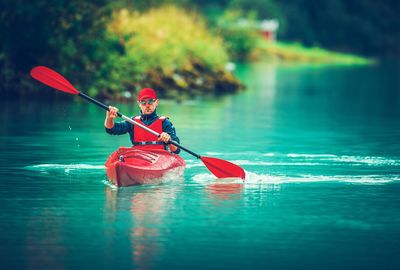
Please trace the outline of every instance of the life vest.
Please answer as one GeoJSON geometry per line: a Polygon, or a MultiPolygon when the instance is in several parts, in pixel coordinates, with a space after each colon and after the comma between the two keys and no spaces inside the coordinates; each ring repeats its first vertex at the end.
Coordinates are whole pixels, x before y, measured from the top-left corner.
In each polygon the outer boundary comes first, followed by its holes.
{"type": "MultiPolygon", "coordinates": [[[[134,130],[134,140],[133,147],[136,149],[165,149],[165,143],[161,141],[158,141],[158,137],[143,129],[139,127],[135,127],[134,130]]],[[[135,116],[133,120],[153,130],[158,133],[162,133],[163,132],[162,127],[163,121],[168,117],[162,116],[160,117],[156,120],[150,125],[145,125],[142,121],[140,117],[141,116],[135,116]]]]}

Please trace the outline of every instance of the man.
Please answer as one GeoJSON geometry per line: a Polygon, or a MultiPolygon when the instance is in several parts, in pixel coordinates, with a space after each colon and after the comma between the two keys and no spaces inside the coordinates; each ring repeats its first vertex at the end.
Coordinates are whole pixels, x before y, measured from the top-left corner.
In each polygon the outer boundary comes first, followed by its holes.
{"type": "Polygon", "coordinates": [[[133,120],[150,128],[160,134],[160,138],[154,135],[145,130],[126,121],[123,121],[118,123],[114,123],[114,120],[117,116],[118,109],[114,107],[110,106],[107,112],[104,125],[107,133],[114,135],[119,135],[129,133],[132,144],[135,148],[146,149],[165,149],[169,148],[170,151],[177,154],[181,151],[179,148],[171,144],[166,145],[170,139],[179,143],[179,138],[178,138],[174,127],[167,117],[161,117],[157,115],[156,111],[159,101],[154,90],[150,88],[143,88],[138,94],[137,102],[141,112],[140,116],[135,116],[133,120]]]}

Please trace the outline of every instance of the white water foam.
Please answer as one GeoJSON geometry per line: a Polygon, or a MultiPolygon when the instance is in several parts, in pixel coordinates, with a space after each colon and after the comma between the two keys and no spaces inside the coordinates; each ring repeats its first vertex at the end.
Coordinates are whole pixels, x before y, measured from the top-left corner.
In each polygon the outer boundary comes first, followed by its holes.
{"type": "Polygon", "coordinates": [[[117,190],[119,188],[111,182],[106,179],[105,179],[101,182],[104,182],[102,183],[109,187],[113,190],[117,190]]]}
{"type": "Polygon", "coordinates": [[[46,168],[53,169],[91,169],[89,170],[96,169],[104,169],[105,167],[104,165],[100,165],[82,164],[41,164],[37,165],[28,166],[25,168],[36,169],[48,169],[46,168]]]}
{"type": "Polygon", "coordinates": [[[46,173],[48,172],[61,171],[68,173],[76,171],[91,170],[104,170],[106,166],[102,165],[82,164],[40,164],[38,165],[26,166],[25,169],[43,172],[46,173]]]}
{"type": "Polygon", "coordinates": [[[331,162],[346,163],[364,164],[376,166],[400,166],[400,161],[394,159],[376,156],[353,156],[345,155],[341,156],[330,154],[297,154],[291,153],[286,156],[293,159],[301,159],[301,158],[309,160],[319,160],[320,162],[331,161],[331,162]]]}
{"type": "Polygon", "coordinates": [[[269,157],[277,155],[274,153],[265,153],[261,155],[264,156],[269,156],[269,157]]]}
{"type": "Polygon", "coordinates": [[[265,161],[255,157],[251,160],[247,159],[243,160],[229,160],[232,162],[239,165],[262,166],[326,166],[339,165],[343,166],[347,165],[352,166],[364,165],[381,167],[379,166],[392,166],[396,167],[400,166],[400,160],[387,158],[383,157],[359,156],[347,156],[325,155],[314,155],[292,154],[288,154],[289,159],[282,160],[276,161],[271,160],[265,161]]]}
{"type": "Polygon", "coordinates": [[[378,175],[374,174],[368,175],[336,175],[332,176],[326,175],[319,175],[301,174],[294,176],[275,175],[259,174],[248,172],[246,172],[246,183],[269,183],[276,184],[291,183],[314,182],[342,182],[353,183],[376,184],[387,183],[400,180],[400,176],[396,175],[378,175]]]}
{"type": "MultiPolygon", "coordinates": [[[[252,153],[248,152],[230,153],[229,156],[223,157],[223,153],[213,152],[206,152],[211,156],[221,156],[225,159],[238,165],[251,166],[330,166],[334,165],[347,166],[360,166],[364,165],[371,166],[400,166],[400,160],[396,159],[377,156],[359,156],[327,154],[316,154],[290,153],[286,154],[274,153],[252,153]],[[231,159],[228,157],[236,157],[239,156],[246,159],[231,159]]],[[[187,160],[187,168],[203,166],[202,162],[198,160],[187,160]]]]}
{"type": "Polygon", "coordinates": [[[286,155],[289,157],[295,158],[299,157],[308,158],[312,158],[329,157],[337,157],[336,155],[330,154],[300,154],[290,153],[286,155]]]}
{"type": "Polygon", "coordinates": [[[164,183],[162,184],[173,183],[177,183],[184,182],[184,180],[183,173],[185,168],[183,167],[179,167],[172,169],[165,173],[162,178],[157,179],[153,179],[149,181],[150,182],[145,184],[159,184],[164,183]]]}
{"type": "Polygon", "coordinates": [[[372,157],[368,156],[364,157],[356,156],[339,156],[341,157],[337,157],[330,159],[333,161],[341,162],[346,163],[358,163],[370,165],[375,166],[400,166],[400,162],[399,160],[389,159],[382,157],[372,157]]]}
{"type": "Polygon", "coordinates": [[[186,160],[186,168],[191,168],[204,166],[202,162],[198,160],[186,160]]]}
{"type": "MultiPolygon", "coordinates": [[[[301,174],[293,176],[278,175],[264,174],[259,174],[251,172],[246,171],[246,178],[244,181],[239,178],[231,178],[226,181],[234,181],[234,180],[238,183],[242,182],[246,184],[274,184],[297,183],[322,182],[344,182],[348,183],[371,184],[381,184],[388,183],[396,181],[400,181],[400,175],[391,174],[389,175],[379,175],[375,174],[367,175],[334,175],[336,176],[321,175],[301,174]]],[[[207,173],[199,174],[192,177],[193,181],[200,184],[205,184],[216,181],[221,182],[225,181],[225,179],[218,179],[211,174],[207,173]]]]}
{"type": "Polygon", "coordinates": [[[233,163],[239,165],[259,166],[305,166],[324,165],[328,165],[326,164],[315,162],[274,162],[258,161],[238,160],[234,160],[233,163]]]}
{"type": "Polygon", "coordinates": [[[239,178],[224,178],[218,179],[213,175],[209,173],[201,173],[203,174],[198,174],[193,176],[192,179],[197,183],[202,184],[206,184],[210,182],[213,182],[218,181],[218,183],[244,183],[243,179],[239,178]]]}

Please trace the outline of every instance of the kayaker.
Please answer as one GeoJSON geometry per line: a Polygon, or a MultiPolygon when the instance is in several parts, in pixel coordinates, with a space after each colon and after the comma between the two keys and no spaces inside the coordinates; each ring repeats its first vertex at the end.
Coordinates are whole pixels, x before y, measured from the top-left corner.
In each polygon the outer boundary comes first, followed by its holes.
{"type": "Polygon", "coordinates": [[[160,134],[159,138],[145,130],[126,121],[114,123],[114,120],[117,116],[118,109],[116,107],[110,106],[107,112],[104,125],[107,133],[114,135],[120,135],[129,133],[133,147],[140,148],[166,149],[167,146],[171,152],[178,154],[181,150],[174,145],[171,144],[165,145],[170,139],[179,143],[179,139],[176,134],[175,128],[171,122],[167,117],[159,116],[157,114],[156,109],[159,103],[156,93],[152,88],[144,88],[138,93],[137,102],[140,109],[140,115],[133,117],[134,120],[152,129],[160,134]]]}

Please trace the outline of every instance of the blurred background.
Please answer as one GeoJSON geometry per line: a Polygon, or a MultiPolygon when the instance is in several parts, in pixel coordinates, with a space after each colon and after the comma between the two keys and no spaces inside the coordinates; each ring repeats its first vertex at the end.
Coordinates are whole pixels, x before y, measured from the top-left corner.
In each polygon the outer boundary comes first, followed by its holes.
{"type": "MultiPolygon", "coordinates": [[[[295,0],[217,0],[213,1],[187,0],[159,0],[155,1],[125,0],[108,1],[104,0],[59,0],[55,1],[41,0],[30,1],[22,0],[11,1],[3,0],[0,5],[0,93],[7,98],[19,98],[42,94],[34,89],[40,86],[29,77],[30,68],[37,65],[46,65],[65,75],[80,89],[103,100],[111,99],[128,100],[142,87],[149,86],[156,88],[163,97],[186,99],[194,96],[211,95],[236,92],[246,88],[246,84],[235,75],[235,63],[309,63],[351,65],[364,65],[375,64],[388,59],[399,59],[399,2],[395,0],[372,1],[348,0],[325,0],[317,1],[295,0]]],[[[47,92],[46,97],[54,95],[47,92]]]]}

